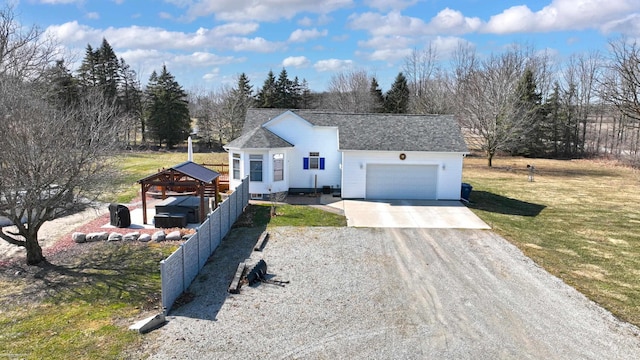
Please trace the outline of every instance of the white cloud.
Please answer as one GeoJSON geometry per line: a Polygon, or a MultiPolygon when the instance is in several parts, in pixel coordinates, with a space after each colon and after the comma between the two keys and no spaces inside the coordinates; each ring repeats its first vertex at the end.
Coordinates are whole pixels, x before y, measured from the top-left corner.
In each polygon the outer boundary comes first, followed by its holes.
{"type": "Polygon", "coordinates": [[[617,32],[626,35],[634,37],[640,37],[640,14],[636,13],[637,14],[632,14],[620,19],[612,21],[606,23],[602,26],[602,30],[606,33],[617,32]]]}
{"type": "Polygon", "coordinates": [[[304,17],[298,21],[298,25],[308,27],[313,26],[313,24],[314,24],[312,19],[306,16],[304,17]]]}
{"type": "Polygon", "coordinates": [[[466,17],[459,11],[446,8],[441,11],[433,18],[431,20],[427,27],[429,28],[429,33],[461,34],[473,32],[480,28],[483,22],[477,17],[472,18],[466,17]]]}
{"type": "Polygon", "coordinates": [[[347,70],[353,67],[353,60],[328,59],[326,60],[321,60],[317,62],[313,65],[314,69],[319,72],[325,72],[340,71],[347,70]]]}
{"type": "Polygon", "coordinates": [[[483,32],[500,34],[520,32],[541,32],[571,30],[579,30],[589,28],[600,28],[611,22],[625,17],[631,12],[640,10],[640,3],[636,0],[553,0],[550,4],[535,12],[525,5],[514,6],[505,10],[501,13],[491,17],[484,28],[483,32]]]}
{"type": "Polygon", "coordinates": [[[255,31],[258,27],[256,23],[243,24],[235,23],[227,24],[211,29],[200,28],[194,32],[188,33],[171,31],[160,28],[134,26],[119,28],[96,29],[85,25],[81,25],[76,21],[63,24],[51,26],[46,29],[47,33],[54,36],[67,46],[80,46],[85,47],[87,43],[95,44],[106,38],[114,48],[122,48],[127,49],[131,48],[169,50],[200,50],[210,48],[222,50],[252,51],[261,52],[273,52],[283,48],[284,44],[271,42],[260,37],[252,38],[228,36],[234,34],[247,34],[255,31]]]}
{"type": "Polygon", "coordinates": [[[274,0],[252,1],[224,0],[198,0],[189,5],[187,16],[191,19],[212,15],[218,20],[235,21],[241,20],[274,21],[282,19],[290,19],[300,13],[327,14],[339,9],[351,7],[354,3],[353,0],[318,0],[314,1],[302,0],[274,0]]]}
{"type": "Polygon", "coordinates": [[[220,69],[218,68],[213,68],[212,70],[208,72],[202,77],[204,81],[210,82],[216,80],[220,75],[220,69]]]}
{"type": "Polygon", "coordinates": [[[308,67],[310,63],[309,59],[304,56],[296,56],[294,57],[288,57],[283,60],[282,65],[284,68],[288,67],[301,68],[308,67]]]}
{"type": "Polygon", "coordinates": [[[234,58],[231,56],[220,56],[215,54],[204,52],[196,52],[186,55],[179,55],[175,56],[174,61],[180,63],[192,66],[204,66],[219,65],[228,64],[234,62],[234,58]]]}
{"type": "Polygon", "coordinates": [[[306,30],[298,29],[292,32],[288,40],[290,42],[304,42],[321,37],[327,36],[328,30],[324,30],[320,31],[314,28],[315,29],[306,30]]]}
{"type": "Polygon", "coordinates": [[[385,15],[371,12],[349,17],[351,28],[365,30],[374,35],[383,35],[387,36],[396,35],[415,36],[445,34],[462,34],[475,31],[481,27],[482,21],[478,18],[472,18],[466,17],[458,11],[447,8],[441,11],[427,23],[422,19],[403,15],[397,11],[392,11],[385,15]]]}
{"type": "Polygon", "coordinates": [[[95,12],[90,12],[85,15],[87,19],[99,19],[100,17],[99,13],[95,12]]]}
{"type": "Polygon", "coordinates": [[[408,48],[403,49],[386,49],[376,50],[367,56],[370,60],[379,61],[383,61],[391,63],[394,63],[405,58],[412,53],[412,49],[408,48]]]}

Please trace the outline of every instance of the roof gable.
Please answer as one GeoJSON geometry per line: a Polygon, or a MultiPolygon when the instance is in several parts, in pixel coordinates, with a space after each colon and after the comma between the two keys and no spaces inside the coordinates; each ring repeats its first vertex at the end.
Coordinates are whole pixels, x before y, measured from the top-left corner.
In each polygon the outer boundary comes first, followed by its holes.
{"type": "Polygon", "coordinates": [[[294,121],[298,121],[310,127],[314,126],[308,121],[297,114],[290,110],[287,110],[279,115],[261,124],[261,126],[268,129],[274,125],[283,122],[294,121]]]}
{"type": "Polygon", "coordinates": [[[293,145],[267,129],[261,126],[257,126],[224,146],[225,149],[231,148],[250,149],[280,148],[293,147],[293,145]]]}

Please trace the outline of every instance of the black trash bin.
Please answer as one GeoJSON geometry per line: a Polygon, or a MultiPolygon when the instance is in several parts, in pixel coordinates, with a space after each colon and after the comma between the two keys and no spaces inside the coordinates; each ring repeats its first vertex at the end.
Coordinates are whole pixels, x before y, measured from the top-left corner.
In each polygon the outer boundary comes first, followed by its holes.
{"type": "Polygon", "coordinates": [[[470,184],[466,183],[462,183],[461,190],[461,198],[466,201],[469,201],[471,192],[472,191],[472,187],[470,184]]]}
{"type": "Polygon", "coordinates": [[[129,209],[125,206],[120,204],[109,204],[110,218],[110,225],[115,226],[121,228],[125,228],[131,226],[131,221],[129,209]]]}

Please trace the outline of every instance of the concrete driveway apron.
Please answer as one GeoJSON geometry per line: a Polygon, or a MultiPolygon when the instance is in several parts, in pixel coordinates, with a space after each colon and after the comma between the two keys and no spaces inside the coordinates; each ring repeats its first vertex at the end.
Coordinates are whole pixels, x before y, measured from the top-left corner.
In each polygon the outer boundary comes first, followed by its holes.
{"type": "Polygon", "coordinates": [[[347,219],[348,227],[395,228],[429,228],[452,229],[490,229],[490,227],[459,201],[402,200],[343,200],[330,206],[341,207],[347,219]]]}

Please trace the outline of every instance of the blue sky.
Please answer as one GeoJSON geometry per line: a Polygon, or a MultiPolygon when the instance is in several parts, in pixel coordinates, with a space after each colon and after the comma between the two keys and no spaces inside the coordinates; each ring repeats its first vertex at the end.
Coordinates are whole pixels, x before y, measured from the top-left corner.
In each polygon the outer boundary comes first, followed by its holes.
{"type": "Polygon", "coordinates": [[[139,75],[144,84],[150,73],[164,64],[186,90],[213,90],[225,85],[234,85],[239,74],[245,72],[256,90],[261,86],[269,70],[277,74],[285,67],[291,79],[295,76],[308,81],[312,90],[323,91],[332,74],[340,71],[365,70],[376,76],[383,90],[388,90],[408,54],[432,44],[437,50],[440,61],[447,62],[452,51],[461,43],[473,45],[482,55],[497,52],[515,42],[531,44],[539,51],[548,51],[560,62],[570,54],[595,50],[606,51],[607,41],[621,35],[640,40],[640,0],[393,0],[56,0],[10,0],[19,20],[25,25],[35,24],[57,38],[72,69],[81,61],[88,43],[97,48],[105,37],[115,50],[139,75]]]}

